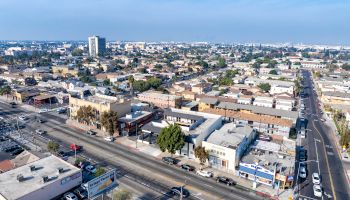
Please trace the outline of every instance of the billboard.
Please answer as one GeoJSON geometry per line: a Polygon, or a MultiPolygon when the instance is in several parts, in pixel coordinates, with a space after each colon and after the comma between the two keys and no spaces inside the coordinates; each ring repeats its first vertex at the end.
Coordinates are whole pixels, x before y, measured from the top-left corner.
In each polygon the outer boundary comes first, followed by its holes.
{"type": "Polygon", "coordinates": [[[116,175],[116,171],[117,170],[113,169],[100,176],[93,179],[86,184],[87,185],[88,197],[89,199],[92,198],[96,197],[116,187],[117,186],[116,175]]]}

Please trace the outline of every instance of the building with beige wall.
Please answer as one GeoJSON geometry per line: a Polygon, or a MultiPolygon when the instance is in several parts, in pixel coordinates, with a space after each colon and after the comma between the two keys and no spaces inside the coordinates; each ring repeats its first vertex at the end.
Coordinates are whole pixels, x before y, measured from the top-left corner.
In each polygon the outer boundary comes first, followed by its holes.
{"type": "Polygon", "coordinates": [[[143,102],[149,103],[155,106],[162,108],[166,108],[170,107],[175,108],[179,108],[181,105],[182,101],[182,97],[180,96],[167,94],[163,94],[159,92],[153,91],[147,91],[140,94],[138,94],[138,99],[143,102]]]}
{"type": "Polygon", "coordinates": [[[82,107],[85,106],[91,106],[93,109],[95,114],[93,122],[89,125],[93,126],[99,129],[103,129],[101,127],[100,121],[100,117],[103,112],[107,112],[112,111],[117,112],[118,116],[118,117],[122,117],[126,115],[127,113],[131,112],[131,101],[123,98],[121,98],[110,96],[100,94],[96,94],[93,96],[89,96],[85,98],[80,98],[72,97],[72,95],[69,99],[70,117],[70,118],[74,120],[76,119],[78,110],[82,107]]]}
{"type": "Polygon", "coordinates": [[[73,76],[77,76],[79,72],[79,70],[75,68],[64,65],[60,65],[56,66],[52,66],[52,72],[55,74],[59,74],[63,76],[67,76],[69,74],[73,76]]]}

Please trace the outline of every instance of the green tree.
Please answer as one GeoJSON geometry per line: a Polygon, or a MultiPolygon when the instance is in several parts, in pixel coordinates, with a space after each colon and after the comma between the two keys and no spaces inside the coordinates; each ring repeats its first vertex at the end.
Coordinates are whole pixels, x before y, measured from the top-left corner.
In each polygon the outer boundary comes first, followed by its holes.
{"type": "Polygon", "coordinates": [[[107,86],[111,85],[110,79],[106,79],[103,81],[103,85],[107,86]]]}
{"type": "Polygon", "coordinates": [[[80,48],[75,48],[72,52],[72,56],[82,56],[83,54],[83,50],[79,49],[80,48]]]}
{"type": "Polygon", "coordinates": [[[131,200],[133,195],[132,194],[130,191],[123,189],[119,189],[119,190],[113,193],[113,199],[116,200],[131,200]]]}
{"type": "Polygon", "coordinates": [[[129,77],[128,75],[128,79],[130,90],[130,94],[133,95],[134,93],[133,92],[134,88],[134,84],[135,80],[133,76],[134,75],[130,75],[129,77]]]}
{"type": "Polygon", "coordinates": [[[118,117],[117,113],[113,111],[108,111],[110,112],[103,112],[101,116],[101,124],[106,130],[109,134],[112,137],[117,130],[118,124],[118,117]]]}
{"type": "Polygon", "coordinates": [[[157,64],[153,67],[156,68],[158,70],[160,70],[164,67],[160,64],[157,64]]]}
{"type": "Polygon", "coordinates": [[[223,57],[219,57],[218,60],[218,66],[221,68],[223,68],[227,66],[226,61],[223,57]]]}
{"type": "Polygon", "coordinates": [[[84,123],[88,125],[90,125],[91,124],[93,119],[95,118],[95,114],[93,108],[90,106],[83,106],[78,109],[76,118],[80,123],[84,123]]]}
{"type": "Polygon", "coordinates": [[[264,93],[265,91],[265,93],[270,91],[271,87],[272,86],[268,83],[262,83],[257,86],[260,88],[264,93]]]}
{"type": "Polygon", "coordinates": [[[199,146],[195,148],[195,157],[199,159],[201,167],[202,169],[202,167],[206,162],[209,158],[209,154],[208,151],[205,150],[205,147],[199,146]]]}
{"type": "Polygon", "coordinates": [[[100,176],[104,174],[105,174],[106,170],[104,168],[100,167],[99,166],[96,170],[96,173],[93,175],[96,177],[100,176]]]}
{"type": "Polygon", "coordinates": [[[47,145],[47,148],[49,152],[56,154],[58,152],[59,148],[59,144],[57,142],[53,141],[49,141],[47,145]]]}
{"type": "Polygon", "coordinates": [[[161,84],[161,80],[157,78],[153,77],[152,77],[147,80],[147,81],[150,86],[151,87],[155,89],[157,89],[161,84]]]}
{"type": "Polygon", "coordinates": [[[185,142],[185,136],[182,131],[179,125],[173,124],[171,124],[171,125],[162,129],[157,139],[157,143],[159,146],[162,152],[168,151],[171,155],[175,154],[176,151],[181,149],[184,146],[185,142]]]}
{"type": "Polygon", "coordinates": [[[12,90],[10,86],[7,85],[0,88],[0,95],[11,94],[12,90]]]}
{"type": "Polygon", "coordinates": [[[278,74],[276,70],[274,70],[274,69],[270,71],[269,74],[276,75],[278,74]]]}

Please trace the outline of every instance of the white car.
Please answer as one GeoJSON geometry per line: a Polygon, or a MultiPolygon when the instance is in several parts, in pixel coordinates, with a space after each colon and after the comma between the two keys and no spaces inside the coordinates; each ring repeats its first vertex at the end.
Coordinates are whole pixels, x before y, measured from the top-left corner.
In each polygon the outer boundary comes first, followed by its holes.
{"type": "Polygon", "coordinates": [[[108,136],[109,137],[105,137],[104,140],[111,142],[115,141],[114,140],[114,137],[108,136]]]}
{"type": "Polygon", "coordinates": [[[313,173],[312,176],[312,181],[314,184],[318,184],[318,186],[321,182],[321,181],[320,177],[318,173],[313,173]]]}
{"type": "Polygon", "coordinates": [[[302,178],[306,178],[307,174],[306,176],[306,168],[304,167],[300,167],[299,170],[299,177],[302,178]]]}
{"type": "Polygon", "coordinates": [[[96,168],[94,166],[90,165],[89,165],[85,167],[86,170],[91,173],[96,173],[96,168]]]}
{"type": "Polygon", "coordinates": [[[36,131],[35,132],[40,135],[44,134],[46,132],[40,129],[36,129],[36,131]]]}
{"type": "Polygon", "coordinates": [[[25,116],[21,116],[20,115],[19,120],[23,121],[27,120],[27,117],[25,116]]]}
{"type": "Polygon", "coordinates": [[[64,198],[67,200],[78,200],[77,196],[73,193],[69,192],[69,193],[64,194],[64,198]]]}
{"type": "Polygon", "coordinates": [[[301,131],[300,134],[301,138],[305,138],[306,136],[305,131],[301,131]]]}
{"type": "Polygon", "coordinates": [[[322,189],[320,185],[313,185],[313,188],[314,196],[318,197],[322,197],[322,189]]]}
{"type": "Polygon", "coordinates": [[[196,174],[197,174],[204,177],[209,177],[207,178],[213,177],[213,173],[209,171],[202,170],[198,170],[197,172],[196,170],[196,174]]]}

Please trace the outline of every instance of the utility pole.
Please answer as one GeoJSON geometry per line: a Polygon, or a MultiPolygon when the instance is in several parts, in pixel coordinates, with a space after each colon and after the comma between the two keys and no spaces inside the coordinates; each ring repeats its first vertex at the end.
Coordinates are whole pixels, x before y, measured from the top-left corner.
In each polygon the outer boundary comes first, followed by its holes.
{"type": "Polygon", "coordinates": [[[137,144],[138,136],[138,124],[136,122],[136,141],[135,139],[136,144],[136,148],[138,148],[137,144]]]}

